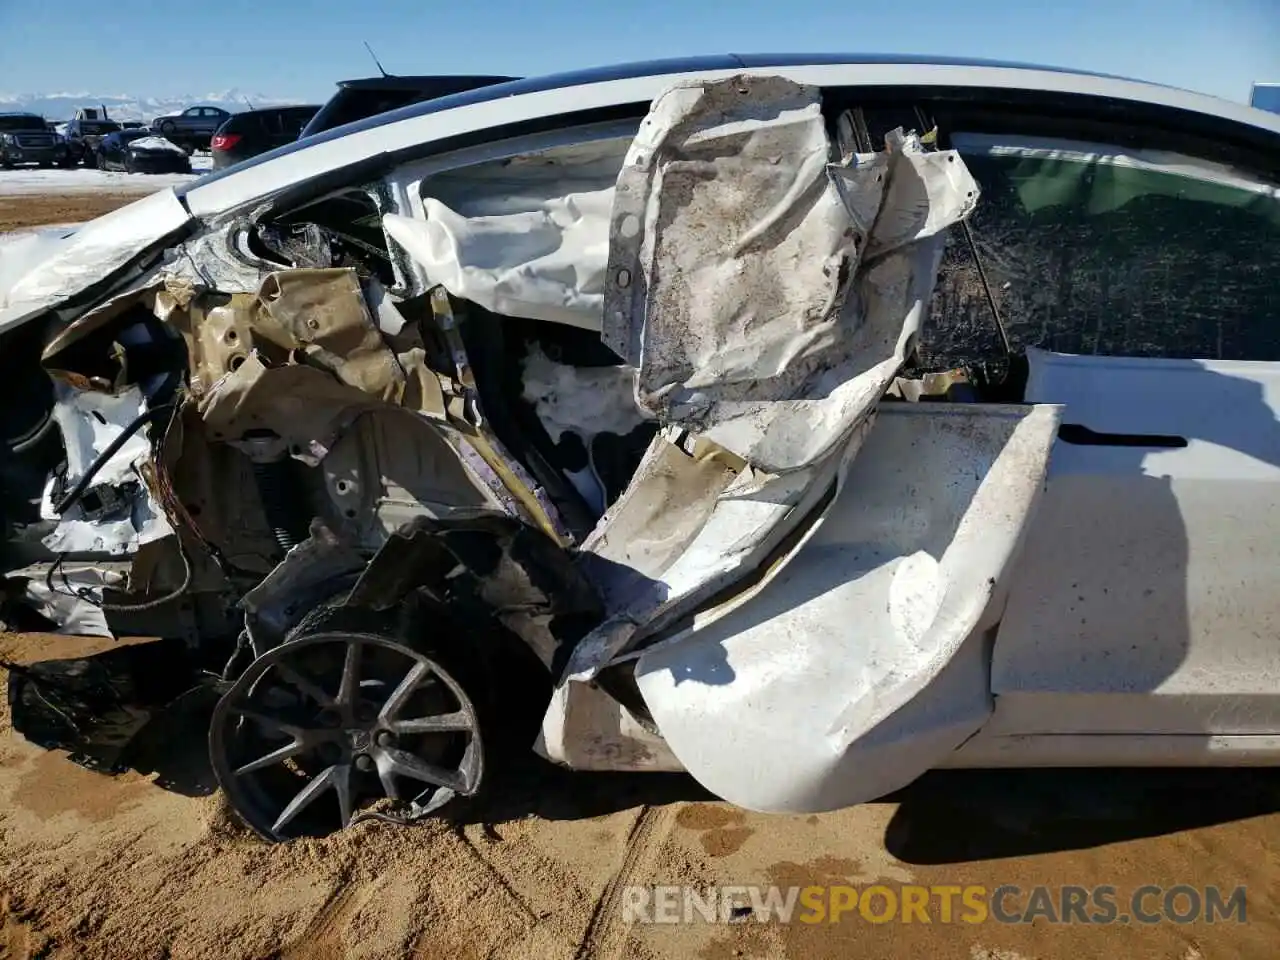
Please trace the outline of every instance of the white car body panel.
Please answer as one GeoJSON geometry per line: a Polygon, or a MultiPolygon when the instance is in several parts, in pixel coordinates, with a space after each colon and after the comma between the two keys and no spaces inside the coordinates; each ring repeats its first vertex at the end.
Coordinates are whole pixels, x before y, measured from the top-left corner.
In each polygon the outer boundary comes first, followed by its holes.
{"type": "Polygon", "coordinates": [[[167,188],[92,221],[65,237],[48,239],[46,245],[27,247],[21,275],[10,275],[8,266],[1,276],[12,277],[10,286],[0,289],[0,333],[60,304],[126,267],[141,253],[176,235],[191,222],[191,217],[171,187],[167,188]]]}
{"type": "Polygon", "coordinates": [[[995,648],[992,680],[998,703],[990,734],[1274,734],[1280,727],[1280,662],[1275,651],[1280,629],[1280,427],[1280,364],[1064,356],[1032,351],[1028,399],[1052,398],[1065,405],[1064,421],[1104,433],[1185,437],[1183,448],[1056,445],[1045,495],[995,648]]]}
{"type": "Polygon", "coordinates": [[[486,101],[392,123],[313,145],[308,149],[269,160],[225,178],[193,186],[184,194],[192,214],[201,218],[267,196],[291,184],[328,173],[380,153],[390,153],[426,143],[539,118],[615,105],[650,101],[676,81],[721,79],[745,73],[778,76],[812,86],[963,86],[1073,93],[1111,97],[1201,112],[1280,132],[1280,118],[1262,111],[1183,90],[1115,78],[1025,68],[927,63],[865,63],[737,68],[634,77],[540,91],[486,101]]]}
{"type": "Polygon", "coordinates": [[[677,756],[703,785],[737,805],[764,811],[823,811],[869,800],[905,785],[944,758],[985,722],[991,710],[988,630],[998,619],[1020,542],[1039,493],[1058,420],[1057,408],[887,404],[882,407],[840,488],[836,501],[789,566],[753,601],[692,636],[646,652],[638,660],[637,679],[656,722],[677,756]]]}

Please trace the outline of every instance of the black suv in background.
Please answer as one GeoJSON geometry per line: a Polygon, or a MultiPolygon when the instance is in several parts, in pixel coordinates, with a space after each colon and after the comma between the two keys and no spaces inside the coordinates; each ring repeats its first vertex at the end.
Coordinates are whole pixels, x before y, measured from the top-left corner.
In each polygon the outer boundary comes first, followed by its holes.
{"type": "Polygon", "coordinates": [[[384,76],[338,82],[338,91],[315,115],[303,130],[300,136],[305,137],[408,105],[517,79],[509,76],[456,75],[452,76],[384,76]]]}
{"type": "Polygon", "coordinates": [[[320,109],[319,105],[298,105],[252,110],[234,114],[218,128],[211,141],[212,164],[214,169],[223,168],[297,140],[307,124],[320,109]]]}
{"type": "Polygon", "coordinates": [[[7,169],[18,164],[36,163],[45,167],[64,162],[66,154],[66,148],[55,134],[49,130],[45,120],[38,115],[23,113],[0,113],[0,167],[7,169]]]}
{"type": "Polygon", "coordinates": [[[83,162],[89,166],[95,165],[98,145],[102,138],[121,129],[119,122],[106,119],[84,118],[77,117],[68,122],[64,133],[68,162],[72,164],[83,162]]]}

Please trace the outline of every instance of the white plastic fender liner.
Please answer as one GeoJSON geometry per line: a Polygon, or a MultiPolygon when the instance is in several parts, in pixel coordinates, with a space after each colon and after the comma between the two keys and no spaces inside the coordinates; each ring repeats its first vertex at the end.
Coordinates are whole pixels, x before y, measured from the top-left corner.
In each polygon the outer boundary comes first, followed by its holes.
{"type": "Polygon", "coordinates": [[[821,525],[784,570],[753,600],[702,629],[644,652],[636,663],[639,686],[661,733],[681,763],[707,788],[739,806],[766,811],[823,811],[870,800],[905,785],[939,762],[981,726],[990,713],[989,654],[982,637],[1000,619],[1010,568],[1041,490],[1060,415],[1059,407],[885,404],[821,525]]]}

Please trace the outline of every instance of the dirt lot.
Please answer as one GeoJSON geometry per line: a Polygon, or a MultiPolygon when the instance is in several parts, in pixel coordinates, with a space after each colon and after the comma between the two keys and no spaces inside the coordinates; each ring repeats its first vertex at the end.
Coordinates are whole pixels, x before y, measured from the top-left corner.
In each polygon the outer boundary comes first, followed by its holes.
{"type": "Polygon", "coordinates": [[[29,195],[0,196],[0,233],[26,227],[77,222],[100,216],[138,199],[141,194],[113,192],[65,196],[29,195]]]}
{"type": "MultiPolygon", "coordinates": [[[[268,847],[240,829],[219,804],[204,757],[204,705],[175,709],[154,725],[146,763],[114,776],[91,771],[14,733],[5,701],[0,701],[0,958],[401,958],[464,960],[483,958],[703,958],[1017,960],[1138,958],[1184,960],[1275,956],[1280,930],[1274,903],[1280,871],[1280,777],[1271,772],[1149,772],[959,773],[930,776],[891,801],[820,816],[763,816],[710,801],[687,777],[571,775],[532,762],[500,797],[461,813],[458,822],[401,828],[370,822],[323,841],[268,847]],[[1139,885],[1247,888],[1247,922],[1082,925],[943,922],[937,905],[929,907],[930,921],[871,923],[854,910],[839,923],[627,924],[624,911],[627,884],[854,886],[1019,886],[1012,908],[1026,907],[1025,892],[1037,885],[1115,886],[1122,909],[1139,885]]],[[[117,197],[0,199],[0,228],[84,219],[122,201],[117,197]]],[[[60,638],[0,634],[0,658],[21,663],[86,655],[102,645],[60,638]]]]}

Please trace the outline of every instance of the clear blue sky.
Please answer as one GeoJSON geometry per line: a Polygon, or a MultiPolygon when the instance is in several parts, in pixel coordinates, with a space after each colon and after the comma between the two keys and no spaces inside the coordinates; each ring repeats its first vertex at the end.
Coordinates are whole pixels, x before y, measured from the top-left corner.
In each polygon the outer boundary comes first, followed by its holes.
{"type": "Polygon", "coordinates": [[[616,62],[705,53],[744,52],[858,52],[917,53],[1016,60],[1121,74],[1244,100],[1254,80],[1280,80],[1280,0],[792,0],[658,0],[624,3],[614,0],[316,0],[210,0],[172,4],[163,0],[0,0],[0,91],[119,93],[160,96],[207,93],[234,87],[268,96],[310,99],[327,97],[335,80],[374,72],[360,40],[368,39],[390,73],[456,72],[543,73],[616,62]]]}

